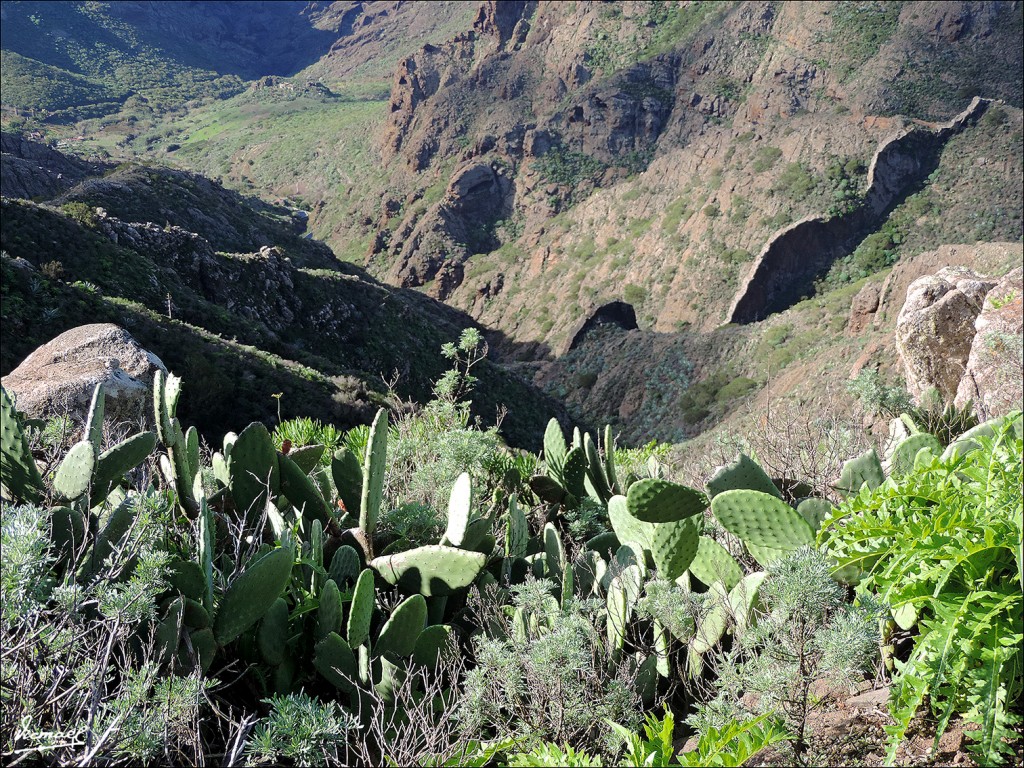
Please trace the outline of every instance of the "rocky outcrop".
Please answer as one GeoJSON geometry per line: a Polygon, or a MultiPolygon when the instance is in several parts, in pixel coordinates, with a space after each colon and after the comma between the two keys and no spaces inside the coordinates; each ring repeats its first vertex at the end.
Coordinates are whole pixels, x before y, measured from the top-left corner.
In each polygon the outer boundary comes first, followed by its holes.
{"type": "Polygon", "coordinates": [[[494,223],[509,214],[514,191],[513,182],[503,167],[481,162],[470,162],[455,173],[443,198],[420,217],[409,216],[400,225],[393,238],[394,263],[389,275],[389,281],[402,287],[417,287],[436,280],[433,294],[444,300],[461,283],[463,264],[470,255],[491,250],[499,245],[493,234],[494,223]]]}
{"type": "Polygon", "coordinates": [[[948,139],[978,119],[989,105],[990,101],[975,97],[967,108],[953,119],[931,129],[917,125],[902,130],[882,144],[873,156],[868,172],[867,187],[862,204],[852,212],[831,217],[808,217],[789,226],[773,237],[764,247],[752,265],[729,310],[728,321],[734,323],[756,322],[785,309],[813,291],[813,281],[823,276],[836,261],[852,252],[863,237],[878,227],[883,216],[895,202],[924,180],[936,168],[940,150],[948,139]]]}
{"type": "Polygon", "coordinates": [[[48,198],[62,193],[89,176],[101,174],[107,166],[82,161],[54,150],[37,140],[31,140],[20,135],[3,131],[0,135],[0,194],[7,197],[27,199],[48,198]]]}
{"type": "Polygon", "coordinates": [[[995,281],[984,278],[965,268],[945,268],[935,275],[919,279],[911,285],[896,324],[896,346],[904,365],[908,390],[917,398],[931,388],[937,389],[943,400],[950,401],[956,396],[959,384],[965,373],[975,331],[975,321],[981,311],[986,294],[995,285],[995,281]]]}
{"type": "Polygon", "coordinates": [[[878,306],[873,319],[874,326],[879,329],[891,329],[907,297],[908,290],[913,282],[923,277],[934,274],[944,267],[966,267],[980,274],[1001,274],[1016,265],[1024,262],[1024,247],[1021,243],[999,242],[986,243],[980,242],[972,244],[950,244],[903,259],[894,266],[881,285],[878,306]]]}
{"type": "Polygon", "coordinates": [[[847,325],[847,335],[855,336],[869,328],[879,305],[880,293],[880,285],[875,282],[867,282],[851,301],[851,310],[847,325]]]}
{"type": "Polygon", "coordinates": [[[981,311],[974,323],[975,333],[966,364],[966,369],[957,389],[956,401],[960,406],[971,400],[980,418],[987,419],[1024,407],[1022,392],[1024,385],[1024,366],[1021,361],[1024,347],[1024,269],[1018,268],[1005,276],[989,291],[981,311]]]}
{"type": "Polygon", "coordinates": [[[76,327],[61,334],[32,353],[14,370],[2,379],[2,384],[15,398],[17,409],[36,419],[67,415],[77,424],[84,421],[96,384],[103,384],[106,397],[106,419],[114,424],[125,423],[133,425],[150,421],[151,388],[155,371],[167,369],[158,357],[142,348],[124,329],[112,324],[94,324],[76,327]]]}

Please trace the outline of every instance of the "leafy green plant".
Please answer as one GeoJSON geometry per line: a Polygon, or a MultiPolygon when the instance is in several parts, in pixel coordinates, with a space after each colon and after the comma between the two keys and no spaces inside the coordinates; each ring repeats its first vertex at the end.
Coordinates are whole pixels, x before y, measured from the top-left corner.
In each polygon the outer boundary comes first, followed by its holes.
{"type": "Polygon", "coordinates": [[[331,457],[336,449],[340,447],[344,439],[343,434],[333,425],[324,423],[318,420],[307,417],[300,417],[286,420],[278,424],[272,435],[276,449],[281,450],[285,440],[289,441],[292,449],[310,445],[325,445],[325,450],[320,460],[325,466],[329,466],[331,457]]]}
{"type": "Polygon", "coordinates": [[[576,750],[570,745],[559,746],[552,743],[544,743],[527,752],[508,754],[506,765],[512,768],[527,768],[537,766],[574,766],[587,767],[604,765],[599,755],[595,756],[581,750],[576,750]]]}
{"type": "Polygon", "coordinates": [[[745,765],[764,749],[783,743],[793,738],[769,712],[758,717],[740,721],[732,720],[719,727],[710,726],[701,733],[697,746],[692,752],[680,753],[678,764],[690,768],[700,768],[707,766],[737,767],[745,765]]]}
{"type": "Polygon", "coordinates": [[[955,713],[980,729],[968,732],[972,750],[984,764],[999,764],[1011,754],[1011,726],[1020,719],[1012,708],[1021,695],[1022,641],[1021,613],[1022,533],[1022,440],[1011,415],[991,437],[980,436],[973,439],[974,450],[951,449],[944,458],[932,456],[898,479],[891,479],[875,489],[865,487],[824,522],[819,536],[842,570],[859,575],[859,594],[873,594],[892,607],[892,621],[901,628],[919,631],[908,661],[896,663],[898,671],[890,697],[890,710],[897,723],[888,729],[890,763],[914,716],[925,701],[936,718],[936,744],[955,713]]]}

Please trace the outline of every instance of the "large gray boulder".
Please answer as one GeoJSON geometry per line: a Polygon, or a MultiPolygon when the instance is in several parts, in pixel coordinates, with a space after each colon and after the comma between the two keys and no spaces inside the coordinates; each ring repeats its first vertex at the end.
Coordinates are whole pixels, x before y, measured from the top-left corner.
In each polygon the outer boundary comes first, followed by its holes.
{"type": "Polygon", "coordinates": [[[947,267],[932,275],[920,278],[911,284],[896,323],[896,346],[904,365],[908,390],[916,398],[931,388],[936,388],[944,400],[951,401],[955,398],[960,381],[965,372],[975,332],[975,321],[981,311],[986,294],[997,282],[983,277],[964,267],[947,267]]]}
{"type": "Polygon", "coordinates": [[[1022,396],[1024,365],[1024,269],[1017,268],[1002,278],[988,293],[982,309],[974,323],[974,334],[964,374],[958,386],[955,400],[959,406],[973,400],[979,418],[986,419],[1004,414],[1013,409],[1022,408],[1022,396]]]}
{"type": "Polygon", "coordinates": [[[77,423],[84,421],[96,383],[102,383],[106,394],[106,422],[115,424],[127,422],[132,425],[151,422],[151,392],[154,375],[158,369],[166,372],[166,367],[157,356],[141,347],[126,330],[114,324],[90,324],[68,330],[34,351],[13,371],[2,379],[2,385],[15,399],[17,409],[34,418],[48,418],[67,414],[77,423]]]}

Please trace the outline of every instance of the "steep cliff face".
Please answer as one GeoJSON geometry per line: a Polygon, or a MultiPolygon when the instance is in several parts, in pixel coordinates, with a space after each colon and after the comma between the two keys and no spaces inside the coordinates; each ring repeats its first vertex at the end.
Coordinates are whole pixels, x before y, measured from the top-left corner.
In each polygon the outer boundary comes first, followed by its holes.
{"type": "MultiPolygon", "coordinates": [[[[547,4],[485,4],[471,30],[442,46],[430,46],[401,63],[393,85],[389,115],[381,132],[382,153],[401,177],[455,178],[487,166],[504,181],[493,185],[487,214],[474,217],[477,233],[451,211],[459,205],[459,186],[449,182],[444,200],[424,206],[418,194],[384,203],[371,264],[401,286],[424,286],[516,340],[564,350],[569,327],[634,284],[645,290],[637,315],[661,332],[683,325],[710,329],[733,318],[738,284],[752,269],[744,263],[768,246],[782,225],[807,218],[808,224],[782,241],[804,242],[817,259],[779,294],[779,285],[752,289],[784,297],[769,312],[800,298],[831,261],[854,247],[935,155],[933,142],[910,147],[929,130],[874,111],[891,112],[902,76],[888,90],[879,70],[901,71],[933,31],[946,47],[944,61],[970,58],[982,41],[1008,54],[1011,70],[1020,71],[1020,57],[1008,44],[1019,8],[977,4],[866,6],[858,17],[846,5],[796,4],[547,4]],[[897,131],[905,150],[890,142],[864,178],[873,156],[897,131]],[[834,223],[815,235],[823,218],[834,223]]],[[[970,101],[946,88],[945,100],[932,99],[919,115],[955,115],[970,101]]],[[[974,86],[1014,96],[1003,66],[992,66],[974,86]]]]}
{"type": "MultiPolygon", "coordinates": [[[[472,30],[407,58],[398,67],[380,143],[398,188],[419,190],[382,203],[370,268],[397,284],[425,289],[499,331],[501,353],[529,363],[550,389],[603,416],[655,412],[653,394],[627,382],[634,357],[609,355],[575,337],[599,308],[620,300],[634,308],[639,327],[628,343],[656,355],[678,348],[692,369],[665,380],[660,398],[672,403],[717,365],[717,349],[692,334],[713,334],[724,323],[763,319],[816,292],[815,282],[848,261],[867,235],[895,229],[889,212],[911,195],[918,226],[885,248],[892,253],[939,245],[922,233],[959,240],[976,236],[959,212],[943,221],[942,206],[980,203],[990,228],[979,239],[1020,238],[1019,200],[1009,177],[1022,164],[1011,137],[1020,115],[1020,6],[988,3],[678,3],[538,3],[485,4],[472,30]],[[468,219],[453,214],[462,204],[462,176],[490,180],[476,192],[488,202],[468,219]],[[956,155],[968,163],[983,200],[955,186],[956,155]],[[984,129],[973,128],[984,107],[970,108],[973,96],[1003,99],[984,129]],[[505,5],[501,25],[483,23],[505,5]],[[656,334],[640,344],[636,332],[656,334]]],[[[765,376],[748,354],[740,366],[752,380],[765,376]]]]}

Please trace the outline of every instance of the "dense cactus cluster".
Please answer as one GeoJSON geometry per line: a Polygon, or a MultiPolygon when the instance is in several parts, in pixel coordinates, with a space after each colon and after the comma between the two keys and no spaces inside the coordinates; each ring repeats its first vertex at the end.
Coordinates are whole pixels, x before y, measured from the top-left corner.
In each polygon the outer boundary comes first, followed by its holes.
{"type": "MultiPolygon", "coordinates": [[[[128,481],[135,469],[152,458],[169,499],[192,534],[172,547],[166,582],[150,631],[160,663],[172,674],[207,673],[241,659],[249,684],[263,696],[317,691],[362,717],[382,706],[398,713],[409,701],[398,693],[417,675],[441,675],[446,653],[466,653],[477,636],[510,643],[538,642],[581,605],[598,605],[605,672],[629,682],[637,699],[650,706],[679,679],[698,679],[713,670],[720,653],[754,628],[762,611],[761,591],[775,563],[816,544],[822,524],[835,516],[833,503],[796,484],[773,480],[746,454],[718,469],[701,490],[666,480],[653,462],[645,478],[631,473],[620,479],[611,431],[606,428],[601,446],[577,428],[569,444],[555,419],[546,431],[542,470],[512,494],[500,486],[486,499],[469,472],[459,476],[450,491],[444,535],[434,543],[382,535],[376,529],[382,513],[389,434],[388,413],[378,412],[361,455],[346,444],[325,461],[323,445],[276,447],[262,422],[228,435],[206,463],[194,428],[183,429],[175,414],[182,382],[158,373],[154,386],[155,432],[140,432],[102,451],[104,393],[97,387],[82,435],[45,480],[32,457],[24,426],[6,392],[2,393],[3,493],[10,503],[48,503],[51,546],[57,557],[57,577],[87,583],[96,578],[133,526],[143,493],[128,481]],[[601,509],[606,530],[584,542],[566,540],[566,519],[584,503],[601,509]],[[650,597],[664,584],[682,601],[690,594],[704,607],[683,622],[650,597]],[[473,596],[486,594],[503,606],[503,621],[480,620],[470,607],[473,596]],[[539,605],[514,601],[511,595],[531,582],[546,585],[539,605]]],[[[864,495],[929,462],[968,453],[998,430],[996,421],[980,425],[943,447],[939,440],[904,420],[883,456],[872,450],[847,462],[835,487],[840,496],[864,495]]],[[[883,637],[890,638],[895,624],[907,629],[917,617],[904,612],[883,620],[883,637]]],[[[835,575],[855,584],[861,573],[848,567],[835,575]]]]}

